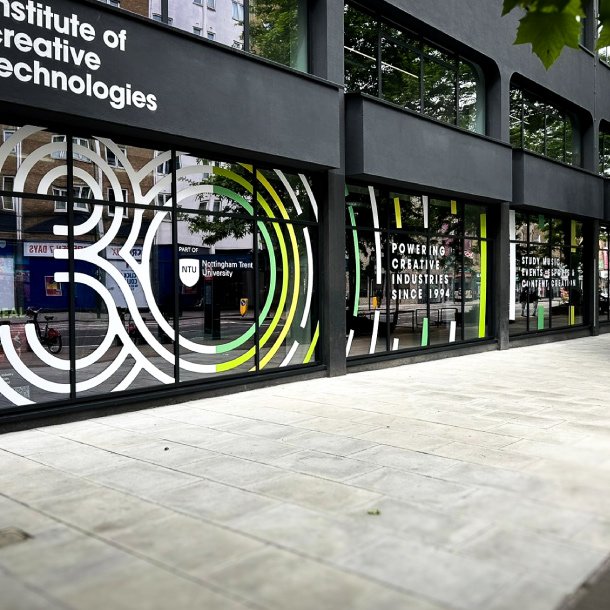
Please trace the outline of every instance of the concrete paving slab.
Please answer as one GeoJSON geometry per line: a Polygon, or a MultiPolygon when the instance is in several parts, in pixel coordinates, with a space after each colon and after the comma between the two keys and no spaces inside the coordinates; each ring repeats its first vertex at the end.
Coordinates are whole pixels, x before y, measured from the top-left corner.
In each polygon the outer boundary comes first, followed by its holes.
{"type": "Polygon", "coordinates": [[[557,610],[577,592],[602,591],[586,610],[605,610],[602,586],[584,583],[610,553],[610,382],[607,374],[610,334],[602,336],[281,385],[218,398],[189,400],[182,404],[0,435],[0,527],[19,527],[31,536],[20,543],[0,547],[0,607],[23,610],[192,608],[270,610],[557,610]]]}

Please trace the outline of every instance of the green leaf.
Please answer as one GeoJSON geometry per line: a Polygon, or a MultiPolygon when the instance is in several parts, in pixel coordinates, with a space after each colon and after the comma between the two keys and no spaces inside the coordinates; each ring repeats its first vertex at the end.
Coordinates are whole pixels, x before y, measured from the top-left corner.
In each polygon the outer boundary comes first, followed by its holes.
{"type": "Polygon", "coordinates": [[[521,19],[514,45],[531,43],[533,52],[538,56],[547,70],[559,56],[564,46],[578,49],[581,25],[576,19],[576,15],[571,11],[565,10],[561,12],[545,12],[531,11],[521,19]]]}
{"type": "Polygon", "coordinates": [[[502,16],[504,16],[519,6],[525,8],[523,0],[504,0],[503,5],[502,16]]]}

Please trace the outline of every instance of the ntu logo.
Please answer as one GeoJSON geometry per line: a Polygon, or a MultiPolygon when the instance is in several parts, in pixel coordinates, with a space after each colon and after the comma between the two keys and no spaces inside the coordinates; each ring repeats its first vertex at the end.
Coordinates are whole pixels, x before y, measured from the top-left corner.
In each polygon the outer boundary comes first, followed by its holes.
{"type": "Polygon", "coordinates": [[[188,287],[194,287],[200,276],[200,261],[197,259],[181,259],[179,263],[179,276],[182,283],[188,287]]]}

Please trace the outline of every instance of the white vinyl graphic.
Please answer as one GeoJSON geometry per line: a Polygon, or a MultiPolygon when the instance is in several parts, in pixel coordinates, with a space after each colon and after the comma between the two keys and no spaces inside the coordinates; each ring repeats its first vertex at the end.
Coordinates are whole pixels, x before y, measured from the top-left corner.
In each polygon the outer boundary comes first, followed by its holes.
{"type": "Polygon", "coordinates": [[[10,322],[0,324],[0,392],[5,404],[20,406],[69,397],[72,391],[106,393],[142,387],[142,376],[161,384],[173,384],[175,367],[187,373],[187,380],[227,372],[246,373],[256,367],[283,367],[312,361],[319,335],[314,296],[317,239],[312,222],[317,221],[318,209],[308,178],[302,174],[290,175],[278,170],[265,173],[245,164],[238,166],[239,172],[198,159],[175,170],[178,187],[172,190],[171,151],[139,156],[105,138],[74,138],[70,148],[66,136],[51,136],[42,127],[26,126],[19,129],[0,146],[0,172],[12,176],[17,229],[10,246],[0,238],[0,279],[10,278],[20,295],[4,302],[11,304],[10,322]],[[160,242],[172,253],[172,221],[185,236],[187,209],[199,210],[200,202],[221,196],[239,206],[241,215],[254,214],[248,194],[258,193],[258,236],[268,278],[256,313],[252,293],[239,294],[244,309],[233,313],[221,337],[204,334],[202,310],[199,325],[179,326],[174,318],[174,274],[181,295],[198,295],[203,309],[210,279],[226,287],[234,269],[255,271],[252,258],[227,255],[220,261],[199,245],[164,261],[167,278],[161,277],[158,263],[160,242]],[[76,358],[70,359],[70,334],[77,322],[67,322],[68,294],[73,294],[78,323],[95,329],[95,339],[83,349],[76,341],[76,358]],[[28,308],[47,308],[50,320],[25,323],[28,308]],[[67,225],[68,181],[73,179],[74,212],[72,229],[67,225]],[[292,224],[307,210],[309,227],[292,224]],[[33,143],[22,158],[22,143],[30,138],[33,143]],[[43,216],[40,205],[56,206],[43,216]],[[159,285],[164,280],[166,292],[161,299],[159,285]],[[68,271],[68,260],[74,260],[73,276],[68,271]],[[93,305],[81,305],[84,293],[93,305]],[[56,325],[62,337],[53,342],[56,325]],[[220,177],[204,183],[201,176],[220,177]],[[73,160],[66,158],[71,147],[73,160]],[[58,311],[65,312],[58,323],[58,311]]]}

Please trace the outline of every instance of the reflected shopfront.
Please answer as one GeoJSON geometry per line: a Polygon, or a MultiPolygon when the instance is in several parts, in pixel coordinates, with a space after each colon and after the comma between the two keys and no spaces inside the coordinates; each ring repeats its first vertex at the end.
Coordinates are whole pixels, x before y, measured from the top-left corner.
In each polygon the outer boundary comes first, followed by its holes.
{"type": "Polygon", "coordinates": [[[510,211],[510,291],[509,314],[511,336],[534,332],[564,328],[584,324],[584,317],[588,296],[584,288],[583,247],[583,223],[569,218],[559,218],[536,214],[510,211]]]}
{"type": "Polygon", "coordinates": [[[211,382],[225,375],[248,376],[267,370],[318,363],[318,291],[317,280],[318,209],[308,175],[206,159],[192,152],[138,147],[101,137],[54,133],[38,127],[3,125],[4,143],[0,151],[1,210],[0,215],[0,408],[106,397],[111,392],[150,390],[185,383],[211,382]],[[50,349],[43,337],[46,324],[61,335],[62,349],[50,349]],[[32,323],[36,311],[39,327],[32,323]]]}
{"type": "Polygon", "coordinates": [[[490,338],[488,297],[491,283],[489,260],[492,250],[487,227],[487,207],[454,200],[447,200],[380,189],[370,186],[347,185],[346,194],[346,266],[347,356],[361,356],[490,338]]]}

